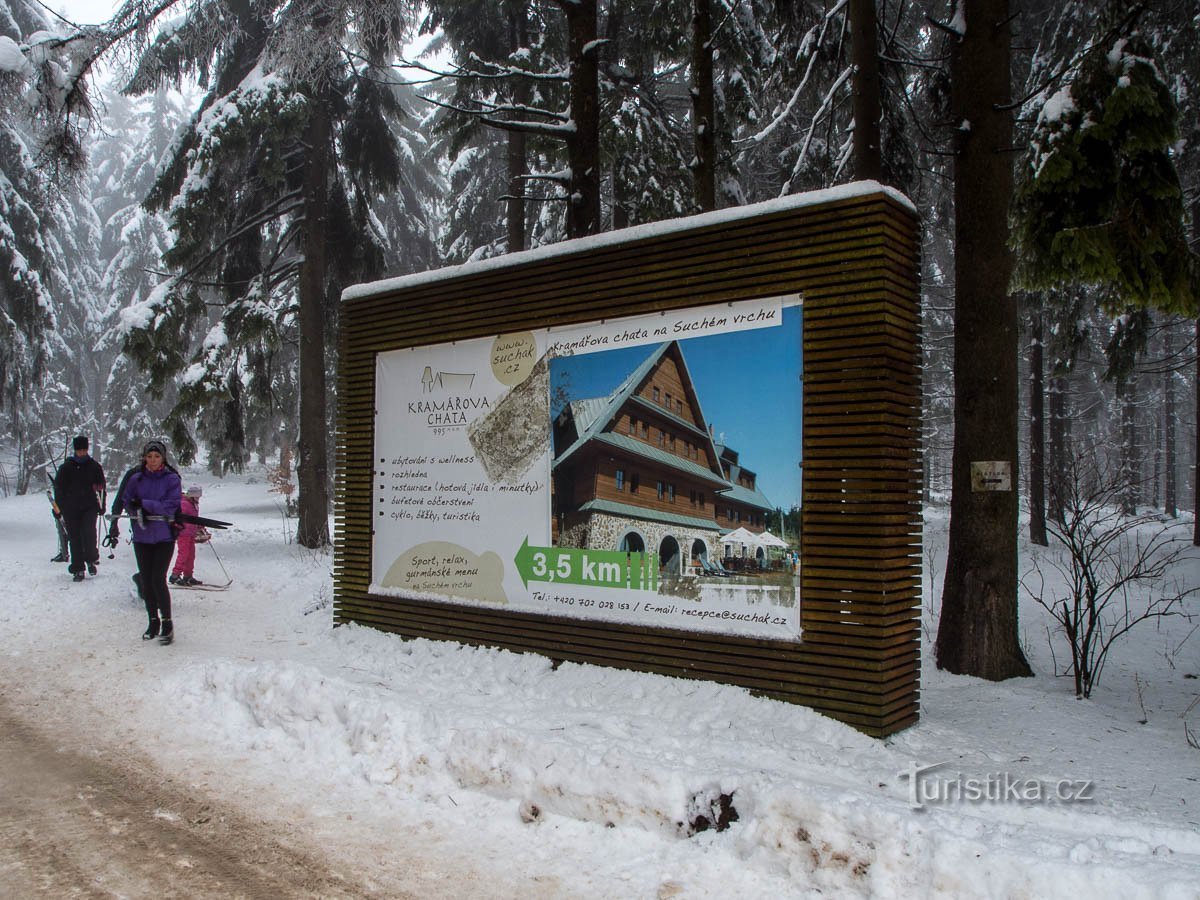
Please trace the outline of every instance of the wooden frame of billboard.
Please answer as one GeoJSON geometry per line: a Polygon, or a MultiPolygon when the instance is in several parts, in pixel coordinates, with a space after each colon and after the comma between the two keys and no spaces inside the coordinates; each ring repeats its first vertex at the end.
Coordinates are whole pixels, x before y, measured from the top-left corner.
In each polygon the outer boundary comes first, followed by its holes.
{"type": "Polygon", "coordinates": [[[780,700],[804,704],[879,737],[912,725],[918,719],[920,662],[919,239],[915,213],[905,198],[872,182],[623,231],[472,264],[349,289],[342,300],[336,444],[334,623],[354,622],[399,634],[539,653],[553,658],[731,683],[780,700]],[[803,297],[803,432],[801,606],[802,641],[790,642],[661,629],[370,594],[376,353],[402,348],[788,293],[803,297]]]}

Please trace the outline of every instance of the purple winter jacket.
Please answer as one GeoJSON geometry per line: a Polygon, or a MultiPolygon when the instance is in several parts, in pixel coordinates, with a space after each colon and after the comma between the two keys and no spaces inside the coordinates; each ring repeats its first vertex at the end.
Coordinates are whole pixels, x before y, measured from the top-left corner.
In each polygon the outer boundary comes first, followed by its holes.
{"type": "MultiPolygon", "coordinates": [[[[165,466],[156,473],[142,467],[130,477],[122,498],[126,511],[139,504],[147,515],[163,515],[173,518],[180,511],[182,490],[180,477],[177,472],[165,466]]],[[[174,541],[177,533],[172,522],[155,520],[146,522],[144,527],[139,527],[134,520],[132,528],[132,541],[139,543],[158,543],[174,541]]]]}

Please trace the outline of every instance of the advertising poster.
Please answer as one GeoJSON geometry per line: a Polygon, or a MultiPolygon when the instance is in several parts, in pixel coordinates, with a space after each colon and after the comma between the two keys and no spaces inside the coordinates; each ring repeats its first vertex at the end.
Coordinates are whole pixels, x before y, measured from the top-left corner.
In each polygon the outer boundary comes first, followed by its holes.
{"type": "Polygon", "coordinates": [[[800,505],[801,318],[798,298],[791,295],[380,353],[376,359],[374,524],[371,593],[514,611],[785,640],[799,640],[798,537],[779,513],[800,505]]]}

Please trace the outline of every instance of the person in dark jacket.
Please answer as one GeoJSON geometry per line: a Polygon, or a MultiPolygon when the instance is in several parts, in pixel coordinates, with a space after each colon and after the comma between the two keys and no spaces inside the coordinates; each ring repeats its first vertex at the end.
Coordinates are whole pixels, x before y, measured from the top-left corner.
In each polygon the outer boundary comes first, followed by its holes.
{"type": "Polygon", "coordinates": [[[69,569],[75,581],[83,581],[85,568],[89,574],[95,575],[99,557],[97,542],[97,518],[103,510],[100,498],[105,488],[105,478],[102,468],[88,453],[88,437],[81,435],[74,438],[73,444],[74,454],[61,465],[54,479],[54,499],[60,510],[67,533],[70,551],[69,569]]]}
{"type": "Polygon", "coordinates": [[[161,441],[151,440],[144,446],[141,464],[129,479],[121,496],[124,507],[131,517],[133,546],[138,565],[138,580],[149,618],[149,623],[142,640],[151,640],[157,636],[163,645],[173,642],[173,624],[171,616],[171,598],[168,585],[168,572],[174,553],[177,530],[176,517],[180,511],[182,491],[180,475],[167,461],[165,445],[161,441]]]}

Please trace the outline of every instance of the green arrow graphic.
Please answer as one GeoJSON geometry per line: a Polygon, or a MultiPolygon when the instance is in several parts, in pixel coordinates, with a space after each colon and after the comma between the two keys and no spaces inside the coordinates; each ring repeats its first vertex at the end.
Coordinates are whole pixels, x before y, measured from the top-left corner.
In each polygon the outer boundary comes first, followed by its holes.
{"type": "Polygon", "coordinates": [[[570,548],[530,546],[526,537],[515,557],[516,566],[526,588],[531,581],[561,584],[585,585],[632,590],[658,590],[658,563],[657,554],[570,548]]]}

